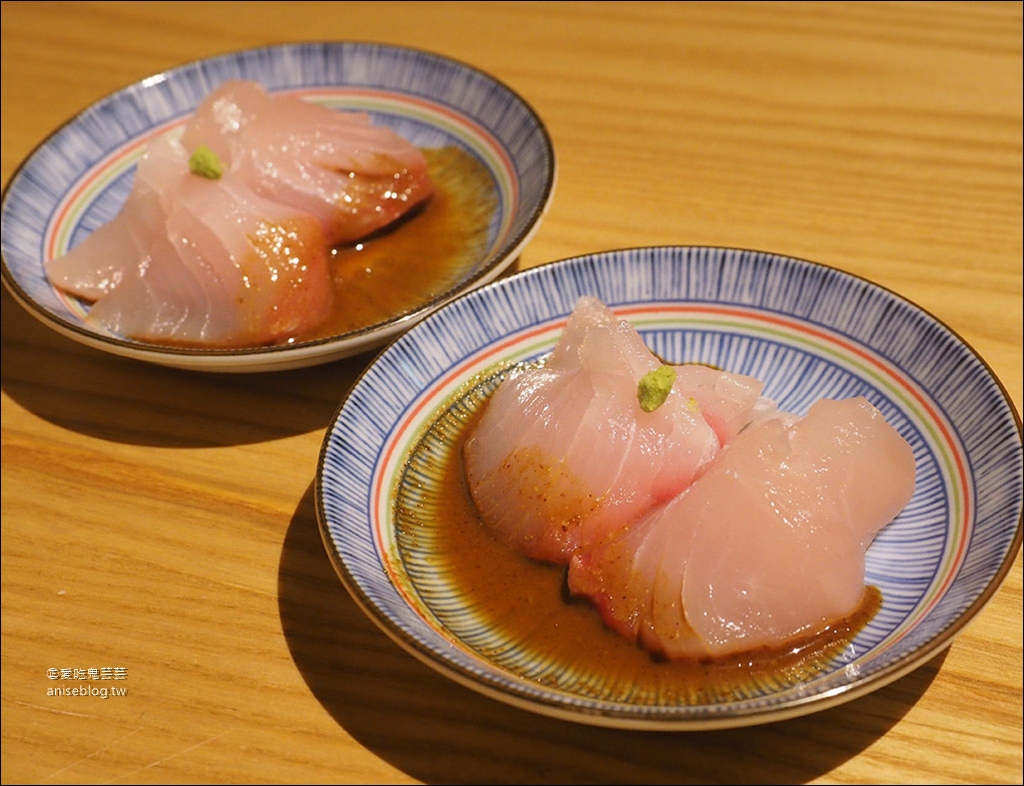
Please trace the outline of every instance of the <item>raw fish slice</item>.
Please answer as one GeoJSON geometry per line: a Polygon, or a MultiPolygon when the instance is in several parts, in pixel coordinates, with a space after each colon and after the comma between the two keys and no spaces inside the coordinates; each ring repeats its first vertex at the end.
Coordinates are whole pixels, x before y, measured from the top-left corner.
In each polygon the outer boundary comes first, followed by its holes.
{"type": "Polygon", "coordinates": [[[610,502],[618,491],[615,484],[622,474],[624,465],[634,452],[638,423],[632,407],[623,407],[621,403],[635,397],[636,383],[631,377],[624,375],[594,375],[590,379],[590,394],[588,404],[561,454],[568,466],[587,466],[587,478],[592,488],[608,490],[601,497],[610,502]]]}
{"type": "Polygon", "coordinates": [[[572,591],[593,597],[612,628],[621,629],[626,619],[648,649],[673,657],[714,657],[779,645],[852,614],[863,599],[865,552],[876,534],[898,514],[914,493],[915,465],[911,447],[863,397],[840,401],[819,400],[802,420],[768,419],[742,431],[689,488],[624,531],[576,557],[570,565],[569,584],[572,591]],[[665,529],[663,556],[652,574],[652,561],[628,558],[628,549],[665,529]],[[651,600],[635,587],[645,584],[653,587],[651,600]],[[618,597],[618,606],[609,605],[605,597],[618,597]]]}
{"type": "Polygon", "coordinates": [[[245,155],[237,171],[260,193],[270,199],[308,212],[320,218],[327,241],[332,244],[352,243],[390,225],[428,199],[434,193],[425,158],[420,151],[408,144],[398,145],[399,136],[386,127],[371,126],[366,115],[345,115],[295,99],[291,106],[323,110],[307,124],[289,107],[277,106],[273,115],[258,118],[245,132],[245,155]],[[314,120],[326,121],[312,125],[314,120]]]}
{"type": "Polygon", "coordinates": [[[46,261],[45,266],[48,278],[56,287],[88,302],[97,301],[120,283],[127,271],[150,265],[151,249],[156,239],[163,235],[167,209],[166,195],[176,191],[183,179],[188,176],[187,168],[183,169],[179,157],[173,152],[170,141],[158,137],[139,163],[131,190],[116,218],[102,225],[62,256],[46,261]]]}
{"type": "Polygon", "coordinates": [[[594,392],[572,440],[563,454],[567,465],[585,467],[590,488],[604,489],[601,495],[601,512],[572,545],[577,548],[602,537],[609,530],[617,529],[647,506],[667,499],[679,492],[719,450],[719,442],[699,411],[691,407],[685,398],[672,394],[656,412],[642,413],[637,404],[637,376],[619,375],[592,375],[594,392]]]}
{"type": "Polygon", "coordinates": [[[839,401],[822,400],[813,404],[806,417],[789,428],[771,421],[754,431],[742,450],[724,452],[715,471],[714,483],[700,489],[710,499],[728,498],[730,511],[698,531],[684,583],[684,605],[690,622],[715,655],[730,650],[778,644],[788,638],[812,632],[855,611],[864,594],[865,552],[873,539],[911,499],[915,483],[915,462],[910,446],[864,398],[839,401]]]}
{"type": "Polygon", "coordinates": [[[588,548],[577,550],[572,557],[567,577],[568,589],[573,596],[587,597],[595,605],[608,627],[629,639],[637,641],[651,652],[672,657],[704,657],[709,650],[693,629],[684,613],[682,587],[684,572],[677,567],[688,562],[696,531],[690,521],[673,514],[673,508],[688,496],[685,491],[663,504],[656,506],[622,529],[588,548]]]}
{"type": "MultiPolygon", "coordinates": [[[[495,445],[513,444],[519,440],[531,444],[543,439],[546,433],[547,438],[560,444],[569,444],[583,418],[593,394],[586,386],[572,384],[572,375],[557,373],[546,367],[532,368],[528,374],[518,374],[514,382],[503,384],[500,395],[504,405],[495,407],[493,412],[488,412],[488,428],[495,445]]],[[[508,455],[497,450],[489,450],[484,446],[478,446],[475,455],[476,464],[475,471],[481,477],[491,475],[508,455]]]]}
{"type": "MultiPolygon", "coordinates": [[[[679,567],[690,565],[695,540],[701,529],[694,525],[690,510],[676,518],[669,509],[663,515],[657,507],[650,518],[649,528],[653,531],[647,536],[662,544],[651,588],[651,609],[649,615],[641,619],[638,634],[639,641],[647,650],[672,657],[704,655],[706,648],[698,633],[692,627],[686,614],[683,589],[686,572],[679,567]]],[[[668,504],[687,501],[691,510],[695,507],[701,508],[700,513],[707,514],[709,506],[715,501],[698,494],[691,500],[685,490],[668,504]]],[[[714,461],[707,471],[713,472],[714,461]]]]}
{"type": "Polygon", "coordinates": [[[84,242],[66,256],[49,264],[62,281],[90,281],[105,275],[118,282],[104,290],[85,320],[131,338],[181,344],[225,347],[262,345],[281,340],[320,323],[328,315],[334,295],[320,225],[312,216],[268,202],[229,178],[212,180],[189,173],[187,150],[179,143],[164,137],[154,140],[141,161],[133,189],[124,209],[97,240],[84,242]],[[120,253],[113,271],[110,253],[120,253]],[[144,210],[147,221],[137,220],[144,210]]]}
{"type": "Polygon", "coordinates": [[[229,81],[210,93],[197,110],[181,138],[191,153],[202,143],[223,157],[224,166],[265,198],[314,214],[321,222],[328,244],[351,243],[388,226],[433,195],[433,188],[423,153],[387,126],[373,124],[368,114],[362,112],[336,111],[290,94],[267,94],[261,86],[248,82],[229,81]]]}
{"type": "Polygon", "coordinates": [[[651,413],[643,412],[637,400],[637,384],[642,376],[660,365],[630,323],[616,319],[610,310],[594,298],[581,298],[544,368],[527,369],[505,380],[498,388],[466,442],[464,453],[467,482],[482,520],[500,538],[533,558],[565,563],[577,549],[624,525],[649,507],[681,491],[718,451],[718,438],[688,398],[671,392],[663,405],[651,413]]]}
{"type": "Polygon", "coordinates": [[[191,155],[202,144],[215,153],[226,170],[230,170],[237,160],[241,157],[242,133],[256,118],[271,111],[272,97],[262,86],[254,82],[242,80],[229,80],[210,92],[198,106],[182,132],[181,142],[191,155]]]}
{"type": "Polygon", "coordinates": [[[674,367],[677,374],[675,386],[682,394],[693,397],[705,418],[715,431],[722,445],[728,444],[744,427],[776,413],[775,402],[763,396],[763,382],[755,377],[721,371],[701,364],[682,364],[674,367]]]}
{"type": "MultiPolygon", "coordinates": [[[[477,443],[473,450],[475,486],[473,492],[479,516],[497,533],[507,533],[504,538],[527,554],[560,554],[564,545],[564,535],[548,525],[548,521],[568,521],[578,516],[581,509],[591,510],[598,502],[573,476],[563,476],[561,485],[552,480],[565,463],[560,461],[549,467],[544,464],[550,457],[536,450],[532,462],[529,448],[520,449],[513,460],[523,467],[517,472],[515,463],[501,464],[510,457],[477,443]],[[527,484],[540,489],[546,486],[560,486],[560,496],[547,498],[543,504],[545,519],[532,521],[530,526],[523,526],[524,508],[538,516],[540,504],[509,506],[508,501],[521,499],[527,484]]],[[[547,373],[547,369],[535,369],[522,385],[512,385],[507,389],[521,394],[522,401],[505,408],[505,416],[495,416],[486,428],[490,445],[534,445],[545,440],[561,444],[571,442],[593,393],[583,385],[575,384],[568,375],[547,373]]]]}
{"type": "Polygon", "coordinates": [[[173,194],[180,192],[190,177],[183,149],[168,138],[160,137],[152,142],[139,163],[132,189],[122,209],[115,219],[103,225],[65,255],[47,263],[48,274],[55,285],[87,301],[95,301],[84,322],[118,334],[136,338],[196,340],[200,336],[223,329],[230,324],[230,311],[213,309],[202,274],[183,269],[178,252],[167,236],[167,212],[173,203],[173,194]]]}
{"type": "MultiPolygon", "coordinates": [[[[638,427],[635,409],[637,382],[645,374],[657,367],[657,362],[630,323],[610,318],[612,314],[599,311],[592,314],[595,319],[591,329],[583,329],[576,358],[587,358],[586,367],[589,373],[589,404],[583,412],[564,453],[567,462],[572,465],[588,465],[591,486],[612,490],[606,498],[609,504],[614,504],[615,497],[630,497],[634,489],[616,486],[630,458],[646,459],[645,466],[634,465],[635,474],[626,476],[625,482],[631,485],[634,478],[655,475],[661,457],[646,455],[639,443],[645,436],[638,427]],[[630,406],[624,408],[621,402],[629,402],[630,406]]],[[[583,303],[581,315],[585,315],[588,304],[583,303]]]]}
{"type": "Polygon", "coordinates": [[[100,226],[67,253],[44,263],[48,278],[55,287],[87,302],[96,301],[120,283],[128,264],[137,266],[149,257],[150,238],[160,231],[162,215],[158,200],[148,200],[144,197],[132,195],[126,201],[122,211],[123,221],[110,221],[100,226]]]}
{"type": "MultiPolygon", "coordinates": [[[[656,513],[648,512],[606,539],[587,548],[577,550],[571,558],[568,576],[568,588],[573,595],[589,597],[601,613],[608,626],[629,639],[638,639],[642,636],[641,629],[649,624],[653,610],[654,584],[648,577],[657,575],[658,567],[674,534],[671,527],[650,527],[649,520],[656,513]]],[[[660,505],[653,510],[661,512],[660,505]]]]}
{"type": "Polygon", "coordinates": [[[566,327],[543,366],[520,369],[498,387],[485,414],[490,444],[475,442],[473,449],[474,472],[480,478],[490,475],[508,456],[512,447],[520,443],[532,444],[545,439],[559,445],[569,445],[594,393],[592,386],[576,384],[584,340],[591,328],[612,325],[615,321],[613,315],[602,303],[592,298],[581,298],[571,314],[566,327]]]}
{"type": "Polygon", "coordinates": [[[230,315],[230,322],[217,332],[208,330],[198,337],[179,336],[178,340],[197,340],[206,345],[229,346],[251,346],[275,343],[317,326],[329,315],[333,299],[333,286],[329,272],[327,252],[319,224],[313,217],[263,199],[230,178],[218,182],[192,177],[179,195],[167,222],[167,235],[178,250],[181,260],[200,278],[208,295],[211,322],[217,324],[219,314],[230,315]]]}
{"type": "Polygon", "coordinates": [[[152,340],[191,339],[198,342],[200,337],[219,330],[212,321],[225,318],[211,307],[202,281],[193,275],[184,274],[179,264],[162,264],[160,260],[173,260],[177,253],[166,237],[158,237],[147,252],[150,261],[137,268],[138,273],[122,277],[117,288],[118,297],[102,297],[92,307],[86,317],[86,323],[100,326],[118,335],[148,338],[152,340]],[[132,304],[128,311],[122,307],[125,302],[132,304]]]}

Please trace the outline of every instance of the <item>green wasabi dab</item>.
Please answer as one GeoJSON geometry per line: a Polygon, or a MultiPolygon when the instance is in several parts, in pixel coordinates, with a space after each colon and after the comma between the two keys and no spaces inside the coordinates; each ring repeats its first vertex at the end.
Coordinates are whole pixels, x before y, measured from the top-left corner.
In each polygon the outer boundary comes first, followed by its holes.
{"type": "Polygon", "coordinates": [[[189,168],[192,173],[205,178],[215,180],[221,177],[223,173],[223,168],[218,156],[210,149],[204,145],[199,145],[189,159],[189,168]]]}
{"type": "Polygon", "coordinates": [[[662,365],[657,369],[643,376],[638,384],[637,397],[642,410],[649,413],[654,411],[664,403],[671,389],[676,378],[676,371],[671,365],[662,365]]]}

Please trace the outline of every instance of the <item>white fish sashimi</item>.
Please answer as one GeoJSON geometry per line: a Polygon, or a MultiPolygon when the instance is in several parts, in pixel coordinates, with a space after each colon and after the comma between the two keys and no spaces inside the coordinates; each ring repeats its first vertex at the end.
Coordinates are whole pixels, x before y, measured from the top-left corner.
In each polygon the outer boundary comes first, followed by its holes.
{"type": "Polygon", "coordinates": [[[244,80],[228,80],[207,94],[190,118],[181,135],[181,144],[192,153],[202,144],[214,153],[226,169],[230,170],[243,155],[243,132],[261,116],[272,110],[272,95],[257,83],[244,80]]]}
{"type": "Polygon", "coordinates": [[[46,264],[53,282],[86,299],[96,299],[85,321],[133,339],[188,345],[226,347],[270,344],[317,324],[329,315],[334,293],[320,224],[311,215],[265,200],[234,180],[197,177],[190,173],[188,151],[178,142],[164,136],[154,140],[140,162],[131,194],[120,214],[65,255],[46,264]]]}
{"type": "Polygon", "coordinates": [[[328,318],[335,302],[330,264],[331,246],[364,238],[394,223],[434,195],[424,153],[386,126],[373,124],[366,113],[336,111],[289,94],[272,94],[256,83],[234,79],[209,93],[186,125],[179,140],[166,135],[153,138],[140,161],[130,193],[119,214],[61,257],[44,263],[48,278],[59,289],[92,304],[84,322],[130,338],[169,345],[220,348],[265,346],[308,335],[328,318]],[[203,165],[193,170],[192,157],[201,152],[203,165]]]}
{"type": "Polygon", "coordinates": [[[100,226],[64,255],[46,261],[45,266],[48,278],[57,287],[88,302],[97,301],[115,288],[132,268],[148,267],[152,258],[152,247],[166,237],[164,231],[168,207],[167,196],[177,190],[188,173],[187,166],[183,168],[179,153],[168,140],[156,139],[139,162],[132,188],[122,208],[114,219],[100,226]]]}
{"type": "Polygon", "coordinates": [[[865,554],[878,532],[895,518],[914,494],[916,466],[911,447],[865,397],[817,401],[803,418],[778,409],[757,379],[696,364],[672,365],[673,381],[662,404],[647,412],[638,399],[638,382],[661,365],[636,330],[595,298],[580,298],[559,341],[543,365],[514,373],[498,387],[464,444],[464,466],[469,489],[481,519],[498,537],[531,558],[566,564],[569,592],[593,601],[609,628],[668,658],[716,658],[786,645],[855,614],[865,599],[865,554]]]}
{"type": "Polygon", "coordinates": [[[236,80],[224,83],[207,96],[184,131],[181,142],[191,151],[204,144],[220,156],[227,170],[265,198],[306,211],[320,219],[328,244],[352,243],[390,225],[434,194],[424,153],[387,126],[373,123],[366,112],[334,110],[290,94],[269,94],[259,84],[236,80]]]}
{"type": "Polygon", "coordinates": [[[673,391],[654,412],[643,412],[637,400],[638,380],[661,365],[631,324],[618,318],[597,298],[584,297],[579,300],[559,341],[542,367],[526,369],[500,384],[465,443],[464,462],[469,489],[482,520],[500,538],[535,559],[566,563],[575,551],[617,529],[649,507],[680,493],[719,451],[719,439],[690,397],[673,391]]]}
{"type": "Polygon", "coordinates": [[[717,657],[781,644],[812,633],[855,612],[865,595],[865,552],[877,533],[896,517],[914,493],[915,461],[909,445],[864,398],[816,401],[804,418],[771,418],[743,430],[690,487],[667,503],[654,507],[626,529],[588,550],[576,552],[569,568],[569,590],[592,599],[610,626],[666,657],[717,657]]]}
{"type": "Polygon", "coordinates": [[[681,394],[693,398],[705,419],[713,429],[724,447],[742,430],[750,424],[777,415],[776,402],[762,395],[764,382],[756,378],[741,374],[729,373],[701,364],[675,365],[676,377],[673,387],[681,394]]]}

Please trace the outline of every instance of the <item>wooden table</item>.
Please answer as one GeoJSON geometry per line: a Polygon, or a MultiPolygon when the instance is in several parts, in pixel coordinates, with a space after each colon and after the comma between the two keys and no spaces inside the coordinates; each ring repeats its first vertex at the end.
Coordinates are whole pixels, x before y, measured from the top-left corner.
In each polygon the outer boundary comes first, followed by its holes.
{"type": "MultiPolygon", "coordinates": [[[[364,356],[306,370],[240,375],[176,371],[102,354],[65,339],[33,319],[4,292],[2,316],[2,777],[3,783],[418,783],[755,783],[1022,783],[1022,574],[1020,554],[1003,588],[951,648],[905,678],[868,696],[812,716],[753,728],[697,733],[639,733],[573,725],[511,708],[455,685],[398,648],[358,610],[331,569],[316,527],[312,490],[320,442],[339,400],[370,358],[364,356]],[[71,699],[47,696],[49,668],[120,668],[127,696],[71,699]]],[[[544,118],[557,148],[560,175],[552,209],[517,264],[522,268],[581,253],[638,245],[689,244],[740,246],[812,259],[867,277],[916,302],[958,332],[991,365],[1020,413],[1022,397],[1022,3],[225,3],[2,3],[2,167],[4,184],[31,149],[71,115],[122,86],[193,59],[261,44],[316,39],[374,40],[431,49],[478,66],[518,90],[544,118]]]]}

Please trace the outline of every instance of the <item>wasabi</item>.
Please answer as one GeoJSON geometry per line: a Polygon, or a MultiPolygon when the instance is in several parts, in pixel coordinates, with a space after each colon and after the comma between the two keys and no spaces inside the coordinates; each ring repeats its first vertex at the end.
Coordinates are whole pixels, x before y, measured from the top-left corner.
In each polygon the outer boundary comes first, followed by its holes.
{"type": "Polygon", "coordinates": [[[204,145],[199,145],[192,154],[189,160],[189,168],[192,173],[213,180],[220,179],[223,173],[223,168],[218,156],[211,149],[204,145]]]}
{"type": "Polygon", "coordinates": [[[637,397],[642,410],[649,413],[654,411],[664,403],[671,389],[676,378],[676,371],[671,365],[662,365],[657,369],[643,376],[638,384],[637,397]]]}

